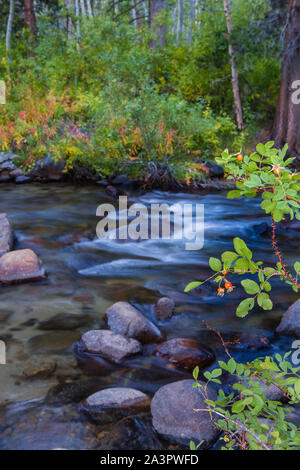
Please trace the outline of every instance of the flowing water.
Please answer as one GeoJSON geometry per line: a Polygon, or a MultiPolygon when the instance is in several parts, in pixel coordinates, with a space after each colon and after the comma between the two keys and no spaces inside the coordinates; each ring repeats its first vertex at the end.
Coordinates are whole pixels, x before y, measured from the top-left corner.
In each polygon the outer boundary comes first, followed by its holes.
{"type": "MultiPolygon", "coordinates": [[[[247,332],[269,340],[269,344],[264,351],[253,351],[244,347],[236,348],[234,355],[239,360],[247,360],[259,355],[288,351],[292,340],[276,337],[274,332],[282,314],[297,297],[288,287],[277,281],[273,292],[274,308],[272,312],[255,311],[244,320],[236,318],[234,312],[242,293],[238,288],[224,299],[216,296],[216,287],[209,282],[193,293],[185,294],[183,290],[189,281],[208,278],[210,272],[207,266],[209,256],[216,256],[232,248],[232,237],[238,236],[246,240],[257,258],[271,264],[275,261],[270,240],[269,221],[260,209],[258,199],[227,200],[225,193],[178,194],[161,192],[129,193],[129,203],[139,202],[149,206],[153,203],[205,204],[205,245],[201,251],[185,251],[183,241],[167,240],[124,241],[96,239],[96,207],[102,203],[118,203],[108,198],[98,186],[46,185],[33,184],[28,186],[0,185],[0,212],[6,212],[12,222],[16,238],[15,249],[31,248],[40,256],[48,273],[48,278],[42,282],[0,287],[0,338],[7,344],[7,365],[0,366],[0,449],[42,449],[62,447],[70,449],[88,448],[109,449],[158,449],[167,447],[152,430],[150,417],[146,415],[125,419],[112,425],[97,427],[78,412],[78,402],[95,391],[112,386],[127,386],[136,388],[152,396],[161,385],[191,376],[159,361],[152,354],[151,346],[145,348],[143,354],[119,366],[112,366],[101,360],[84,360],[76,355],[75,345],[83,332],[97,328],[105,328],[105,311],[112,303],[121,300],[130,302],[158,325],[167,339],[179,337],[197,339],[214,349],[219,360],[225,355],[215,334],[205,326],[204,322],[224,334],[247,332]],[[176,313],[171,320],[158,322],[155,317],[153,304],[162,296],[170,296],[176,301],[176,313]],[[34,377],[33,368],[42,364],[44,372],[34,377]]],[[[299,256],[299,231],[282,229],[278,232],[278,241],[287,264],[299,256]]]]}

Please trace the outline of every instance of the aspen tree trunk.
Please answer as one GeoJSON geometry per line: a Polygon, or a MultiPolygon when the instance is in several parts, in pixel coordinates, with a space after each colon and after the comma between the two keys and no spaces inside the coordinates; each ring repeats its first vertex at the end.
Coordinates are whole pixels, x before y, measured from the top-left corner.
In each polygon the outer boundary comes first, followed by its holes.
{"type": "Polygon", "coordinates": [[[188,30],[187,41],[190,46],[192,45],[193,33],[193,28],[195,20],[195,0],[189,0],[190,5],[189,20],[189,25],[188,30]]]}
{"type": "Polygon", "coordinates": [[[67,21],[67,37],[69,41],[72,40],[72,36],[73,26],[71,15],[73,3],[72,0],[65,0],[65,5],[68,12],[67,21]]]}
{"type": "Polygon", "coordinates": [[[136,8],[135,4],[135,0],[131,0],[132,7],[131,12],[133,23],[137,31],[138,28],[137,21],[136,8]]]}
{"type": "Polygon", "coordinates": [[[90,18],[94,17],[93,16],[93,12],[91,4],[91,1],[89,0],[87,0],[87,9],[89,17],[90,18]]]}
{"type": "Polygon", "coordinates": [[[243,119],[243,113],[242,109],[240,93],[239,88],[239,84],[238,71],[235,64],[235,52],[233,47],[231,43],[232,25],[230,6],[229,0],[223,0],[224,7],[226,18],[228,34],[229,48],[229,52],[231,64],[232,74],[232,83],[234,99],[235,110],[237,125],[239,130],[242,130],[244,126],[243,119]]]}
{"type": "Polygon", "coordinates": [[[183,25],[183,0],[178,0],[178,8],[177,27],[177,40],[178,40],[182,37],[183,25]]]}
{"type": "Polygon", "coordinates": [[[8,54],[10,54],[11,46],[11,39],[12,29],[14,14],[14,0],[10,0],[10,4],[9,15],[7,24],[6,35],[6,50],[8,54]]]}
{"type": "Polygon", "coordinates": [[[84,0],[80,0],[80,6],[81,12],[83,16],[86,16],[86,11],[85,4],[84,0]]]}
{"type": "Polygon", "coordinates": [[[277,108],[271,136],[272,140],[274,140],[277,147],[281,148],[287,143],[289,147],[288,154],[296,157],[300,160],[300,57],[299,53],[300,47],[300,0],[290,0],[288,10],[286,27],[281,82],[280,90],[277,108]]]}

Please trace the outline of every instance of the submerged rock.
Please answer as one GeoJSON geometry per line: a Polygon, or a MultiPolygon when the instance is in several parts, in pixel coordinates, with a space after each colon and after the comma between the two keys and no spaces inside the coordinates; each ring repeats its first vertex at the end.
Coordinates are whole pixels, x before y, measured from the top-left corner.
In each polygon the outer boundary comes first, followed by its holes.
{"type": "Polygon", "coordinates": [[[23,372],[23,377],[27,379],[44,379],[52,375],[54,372],[56,368],[56,362],[53,360],[47,360],[41,359],[43,360],[37,360],[36,358],[33,360],[31,360],[26,363],[23,372]]]}
{"type": "Polygon", "coordinates": [[[170,363],[181,369],[192,371],[197,365],[201,369],[203,369],[211,364],[215,359],[214,352],[196,340],[177,338],[165,342],[158,346],[155,351],[156,355],[166,358],[170,363]]]}
{"type": "Polygon", "coordinates": [[[108,330],[91,330],[84,334],[81,339],[81,344],[83,345],[84,351],[94,354],[99,354],[112,361],[113,362],[118,363],[131,356],[141,352],[141,344],[137,340],[133,339],[127,338],[119,334],[116,334],[108,330]]]}
{"type": "Polygon", "coordinates": [[[164,297],[160,299],[156,302],[155,308],[155,312],[157,317],[162,320],[171,318],[173,314],[175,306],[175,304],[174,300],[168,297],[164,297]]]}
{"type": "Polygon", "coordinates": [[[112,388],[99,391],[88,397],[81,405],[81,410],[85,411],[94,420],[102,424],[115,422],[117,420],[149,410],[151,400],[147,395],[137,390],[130,388],[112,388]]]}
{"type": "MultiPolygon", "coordinates": [[[[151,404],[151,409],[153,421],[153,426],[160,435],[174,443],[187,446],[192,439],[196,445],[202,441],[204,447],[210,447],[216,440],[218,436],[218,430],[211,421],[209,413],[205,411],[194,411],[201,409],[207,409],[204,399],[198,389],[192,387],[194,380],[184,380],[168,384],[159,389],[155,394],[151,404]]],[[[208,395],[209,399],[216,399],[216,393],[208,386],[208,395]]]]}
{"type": "Polygon", "coordinates": [[[90,319],[89,315],[83,314],[71,314],[61,313],[56,315],[48,320],[43,321],[38,324],[38,329],[43,330],[73,330],[78,328],[87,324],[90,319]]]}
{"type": "Polygon", "coordinates": [[[158,328],[153,323],[148,320],[135,308],[127,302],[118,302],[109,307],[106,313],[109,327],[112,331],[138,340],[142,343],[147,343],[162,341],[162,335],[158,328]]]}
{"type": "Polygon", "coordinates": [[[39,258],[32,250],[28,249],[12,251],[3,255],[0,259],[0,282],[7,284],[28,281],[35,281],[45,279],[45,271],[39,258]]]}
{"type": "Polygon", "coordinates": [[[280,325],[276,328],[277,333],[289,336],[293,336],[299,338],[300,338],[300,298],[295,303],[291,305],[287,311],[283,316],[280,325]]]}
{"type": "Polygon", "coordinates": [[[1,212],[0,217],[0,257],[11,250],[13,245],[13,234],[10,222],[7,216],[7,214],[1,212]]]}

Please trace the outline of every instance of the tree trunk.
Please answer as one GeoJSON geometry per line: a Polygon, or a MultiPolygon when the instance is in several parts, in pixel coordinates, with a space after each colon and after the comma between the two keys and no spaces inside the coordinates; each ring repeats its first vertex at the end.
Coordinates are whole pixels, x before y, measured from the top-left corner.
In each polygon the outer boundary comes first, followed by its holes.
{"type": "Polygon", "coordinates": [[[11,37],[12,29],[14,14],[14,0],[10,0],[10,4],[9,15],[7,24],[6,37],[6,50],[8,54],[10,54],[11,44],[11,37]]]}
{"type": "Polygon", "coordinates": [[[24,17],[26,26],[29,30],[32,36],[36,38],[37,34],[36,16],[35,15],[34,0],[24,0],[24,17]]]}
{"type": "Polygon", "coordinates": [[[93,12],[90,0],[87,0],[87,7],[89,18],[92,18],[93,16],[93,12]]]}
{"type": "Polygon", "coordinates": [[[276,114],[271,135],[272,140],[275,140],[276,145],[279,149],[287,143],[289,147],[288,153],[300,158],[300,101],[299,97],[300,75],[300,57],[299,53],[300,47],[300,0],[290,0],[287,17],[282,72],[280,91],[276,114]]]}
{"type": "Polygon", "coordinates": [[[71,14],[72,10],[72,0],[65,0],[65,5],[68,13],[67,20],[67,37],[69,41],[72,40],[72,36],[73,26],[71,14]]]}
{"type": "Polygon", "coordinates": [[[86,11],[85,4],[84,0],[80,0],[80,7],[82,16],[86,16],[86,11]]]}
{"type": "Polygon", "coordinates": [[[233,47],[231,43],[232,25],[231,14],[229,0],[223,0],[224,7],[226,18],[228,34],[229,48],[229,52],[231,64],[232,74],[232,83],[234,99],[236,117],[238,129],[242,130],[244,126],[243,119],[243,115],[240,95],[239,86],[238,71],[235,64],[235,52],[233,47]]]}
{"type": "Polygon", "coordinates": [[[193,30],[195,19],[195,0],[189,0],[190,5],[189,20],[188,32],[187,39],[188,44],[191,46],[193,41],[192,42],[193,36],[193,30]]]}
{"type": "Polygon", "coordinates": [[[183,4],[184,6],[183,0],[178,0],[178,8],[177,27],[177,40],[178,40],[182,37],[183,25],[183,4]]]}
{"type": "Polygon", "coordinates": [[[157,46],[164,47],[166,42],[166,25],[163,19],[157,17],[164,11],[166,4],[166,0],[149,0],[149,24],[150,28],[154,34],[157,38],[151,40],[149,44],[152,48],[157,46]]]}

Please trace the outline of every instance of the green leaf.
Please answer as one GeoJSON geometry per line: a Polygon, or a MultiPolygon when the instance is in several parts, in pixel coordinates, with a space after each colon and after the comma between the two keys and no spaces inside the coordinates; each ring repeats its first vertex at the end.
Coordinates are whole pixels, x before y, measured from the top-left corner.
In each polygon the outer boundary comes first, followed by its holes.
{"type": "Polygon", "coordinates": [[[253,298],[246,298],[248,299],[244,299],[239,305],[236,311],[236,315],[240,318],[243,318],[248,315],[249,311],[253,309],[254,307],[255,302],[253,298]]]}
{"type": "Polygon", "coordinates": [[[248,260],[244,258],[241,258],[237,260],[234,266],[234,270],[237,272],[244,273],[248,271],[249,269],[249,262],[248,260]]]}
{"type": "Polygon", "coordinates": [[[204,283],[200,282],[194,281],[196,282],[192,282],[187,285],[184,291],[185,292],[189,292],[195,289],[203,284],[204,283]]]}
{"type": "Polygon", "coordinates": [[[235,237],[233,242],[234,242],[235,251],[242,256],[246,257],[248,259],[252,259],[252,254],[251,250],[247,247],[246,243],[241,239],[237,237],[235,237]]]}
{"type": "Polygon", "coordinates": [[[216,258],[212,257],[211,257],[209,261],[209,265],[212,270],[218,272],[222,270],[222,264],[220,260],[216,258]]]}
{"type": "Polygon", "coordinates": [[[214,369],[212,372],[211,376],[214,378],[216,378],[222,375],[222,370],[220,369],[214,369]]]}
{"type": "Polygon", "coordinates": [[[244,400],[240,400],[236,402],[235,402],[232,407],[232,412],[237,414],[241,413],[244,409],[246,405],[245,401],[244,400]]]}
{"type": "Polygon", "coordinates": [[[294,268],[297,274],[300,273],[300,262],[296,262],[294,265],[294,268]]]}
{"type": "Polygon", "coordinates": [[[275,222],[279,222],[283,219],[284,215],[282,211],[277,208],[275,208],[275,209],[272,213],[273,217],[275,221],[275,222]]]}
{"type": "Polygon", "coordinates": [[[263,292],[259,294],[257,298],[258,305],[264,309],[265,310],[272,310],[273,306],[273,304],[268,294],[264,292],[263,292]]]}
{"type": "Polygon", "coordinates": [[[199,368],[197,365],[193,371],[193,378],[196,380],[198,380],[199,372],[199,368]]]}
{"type": "Polygon", "coordinates": [[[256,149],[259,154],[264,155],[266,150],[265,145],[264,145],[261,143],[259,143],[256,147],[256,149]]]}
{"type": "Polygon", "coordinates": [[[242,195],[241,191],[237,190],[233,190],[231,191],[227,194],[227,198],[230,199],[238,198],[242,195]]]}
{"type": "Polygon", "coordinates": [[[241,283],[244,288],[246,293],[249,294],[253,295],[258,293],[260,290],[259,286],[256,282],[249,279],[245,279],[247,280],[243,280],[241,283]]]}
{"type": "Polygon", "coordinates": [[[231,267],[232,263],[237,260],[238,256],[237,253],[228,251],[226,252],[224,252],[221,257],[223,262],[227,267],[231,267]]]}
{"type": "Polygon", "coordinates": [[[232,374],[235,372],[236,368],[237,365],[235,360],[232,358],[231,357],[227,364],[228,371],[232,374]]]}

